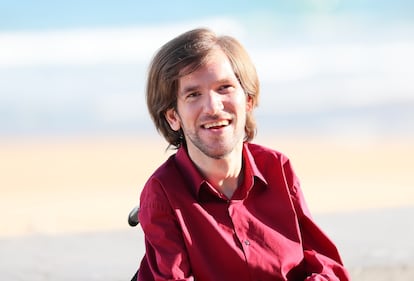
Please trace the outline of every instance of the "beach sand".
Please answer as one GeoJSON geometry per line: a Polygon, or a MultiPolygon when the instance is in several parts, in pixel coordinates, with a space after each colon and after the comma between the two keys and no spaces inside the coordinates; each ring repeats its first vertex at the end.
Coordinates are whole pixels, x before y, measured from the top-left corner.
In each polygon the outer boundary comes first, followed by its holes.
{"type": "MultiPolygon", "coordinates": [[[[66,138],[60,137],[0,140],[0,205],[2,209],[0,231],[0,271],[7,280],[127,280],[135,269],[143,252],[142,234],[139,228],[128,228],[126,220],[128,212],[138,203],[140,189],[148,177],[167,157],[172,152],[165,152],[166,144],[161,138],[115,137],[66,138]]],[[[338,245],[349,268],[354,280],[414,280],[414,254],[413,228],[410,216],[414,214],[414,179],[412,175],[414,164],[414,147],[411,139],[351,139],[325,138],[296,136],[292,137],[272,137],[258,138],[257,142],[279,150],[289,156],[300,179],[309,207],[317,220],[338,245]]]]}

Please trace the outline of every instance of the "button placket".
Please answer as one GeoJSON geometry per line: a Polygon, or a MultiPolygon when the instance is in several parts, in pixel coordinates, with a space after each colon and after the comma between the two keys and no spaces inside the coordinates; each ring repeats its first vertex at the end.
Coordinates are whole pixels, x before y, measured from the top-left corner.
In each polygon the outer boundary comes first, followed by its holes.
{"type": "Polygon", "coordinates": [[[239,202],[235,202],[230,200],[229,205],[228,213],[233,223],[233,232],[238,241],[239,241],[241,248],[245,254],[246,255],[247,254],[246,250],[248,249],[251,244],[250,240],[248,239],[247,234],[244,228],[240,223],[240,218],[236,218],[237,216],[236,209],[239,202]]]}

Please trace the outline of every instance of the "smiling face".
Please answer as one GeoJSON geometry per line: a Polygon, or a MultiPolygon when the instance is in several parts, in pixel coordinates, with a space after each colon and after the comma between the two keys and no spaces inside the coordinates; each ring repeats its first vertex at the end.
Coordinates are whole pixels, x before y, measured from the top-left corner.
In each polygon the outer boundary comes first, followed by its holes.
{"type": "Polygon", "coordinates": [[[241,150],[245,132],[244,130],[246,122],[246,113],[252,110],[252,104],[251,100],[245,93],[236,77],[228,59],[222,51],[217,49],[210,54],[205,64],[195,71],[180,78],[178,83],[177,104],[176,109],[169,109],[165,115],[168,122],[171,128],[176,131],[182,129],[185,139],[190,157],[195,160],[205,156],[216,159],[220,159],[225,157],[237,150],[241,150]]]}

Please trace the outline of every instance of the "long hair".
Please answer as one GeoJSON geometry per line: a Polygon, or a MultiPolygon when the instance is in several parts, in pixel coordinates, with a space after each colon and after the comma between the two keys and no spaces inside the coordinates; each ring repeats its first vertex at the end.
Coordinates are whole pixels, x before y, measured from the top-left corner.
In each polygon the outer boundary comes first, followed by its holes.
{"type": "MultiPolygon", "coordinates": [[[[244,91],[252,100],[253,108],[258,105],[259,89],[259,81],[255,67],[246,51],[243,47],[235,38],[228,36],[218,36],[209,29],[199,28],[184,33],[168,42],[160,48],[151,61],[149,68],[146,91],[146,99],[149,112],[154,123],[158,131],[162,134],[169,144],[177,148],[184,143],[184,139],[181,130],[175,131],[170,128],[165,116],[166,111],[170,109],[176,109],[177,102],[178,82],[180,77],[190,74],[203,66],[210,52],[218,48],[223,51],[228,58],[235,74],[239,81],[244,91]]],[[[247,112],[245,128],[245,141],[251,141],[254,137],[256,133],[256,125],[252,111],[247,112]]]]}

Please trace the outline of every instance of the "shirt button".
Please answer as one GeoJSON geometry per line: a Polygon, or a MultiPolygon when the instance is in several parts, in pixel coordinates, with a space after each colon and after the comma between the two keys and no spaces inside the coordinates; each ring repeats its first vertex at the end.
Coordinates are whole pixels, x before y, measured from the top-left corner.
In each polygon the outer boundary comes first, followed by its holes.
{"type": "Polygon", "coordinates": [[[248,240],[244,240],[244,244],[247,246],[251,245],[250,244],[250,241],[248,240]]]}

